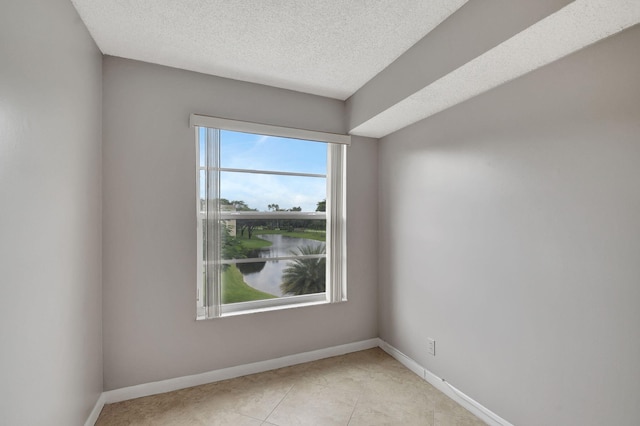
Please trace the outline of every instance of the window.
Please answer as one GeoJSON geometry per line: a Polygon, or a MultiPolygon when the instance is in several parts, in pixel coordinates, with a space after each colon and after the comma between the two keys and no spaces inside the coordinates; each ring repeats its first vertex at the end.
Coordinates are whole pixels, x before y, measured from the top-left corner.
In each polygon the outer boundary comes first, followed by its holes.
{"type": "Polygon", "coordinates": [[[191,123],[196,129],[197,177],[196,181],[198,253],[197,272],[197,319],[203,319],[288,307],[346,301],[345,181],[346,147],[350,141],[349,136],[264,125],[197,115],[191,115],[191,123]]]}

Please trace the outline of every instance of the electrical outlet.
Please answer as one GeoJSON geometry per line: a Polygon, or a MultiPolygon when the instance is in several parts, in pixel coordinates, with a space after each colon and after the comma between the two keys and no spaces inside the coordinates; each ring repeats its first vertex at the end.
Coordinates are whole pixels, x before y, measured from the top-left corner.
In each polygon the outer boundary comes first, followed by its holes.
{"type": "Polygon", "coordinates": [[[428,338],[428,353],[434,356],[435,356],[435,340],[431,338],[428,338]]]}

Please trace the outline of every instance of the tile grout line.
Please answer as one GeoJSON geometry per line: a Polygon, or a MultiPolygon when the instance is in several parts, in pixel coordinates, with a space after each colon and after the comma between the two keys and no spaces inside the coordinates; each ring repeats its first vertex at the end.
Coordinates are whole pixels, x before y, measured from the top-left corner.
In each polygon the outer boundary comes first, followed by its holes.
{"type": "Polygon", "coordinates": [[[257,420],[262,422],[261,425],[265,422],[265,420],[252,416],[238,412],[234,410],[232,412],[241,416],[257,420]]]}
{"type": "Polygon", "coordinates": [[[355,412],[356,407],[359,402],[360,397],[358,397],[355,403],[348,421],[347,424],[347,426],[350,424],[353,417],[353,415],[355,412]]]}
{"type": "MultiPolygon", "coordinates": [[[[262,423],[267,422],[268,419],[279,406],[286,397],[294,387],[296,385],[294,384],[293,384],[281,399],[266,417],[263,421],[264,422],[262,423]]],[[[274,423],[273,423],[274,425],[276,424],[274,423]]]]}

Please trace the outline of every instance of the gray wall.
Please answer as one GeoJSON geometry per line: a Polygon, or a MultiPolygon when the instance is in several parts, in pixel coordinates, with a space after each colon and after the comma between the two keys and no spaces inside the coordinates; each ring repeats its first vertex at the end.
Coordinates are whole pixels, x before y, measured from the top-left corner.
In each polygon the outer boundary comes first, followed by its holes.
{"type": "Polygon", "coordinates": [[[637,425],[640,421],[640,212],[640,55],[640,27],[635,27],[528,75],[382,139],[379,146],[380,248],[380,337],[506,419],[517,425],[637,425]],[[437,357],[426,354],[426,337],[436,338],[437,357]]]}
{"type": "Polygon", "coordinates": [[[348,257],[349,299],[347,303],[286,310],[195,322],[196,281],[195,130],[188,127],[189,113],[196,113],[280,125],[336,132],[344,132],[344,104],[340,101],[112,57],[104,57],[103,217],[104,249],[103,265],[104,373],[105,390],[203,372],[366,339],[377,337],[377,279],[376,275],[377,215],[377,145],[375,141],[356,138],[348,152],[348,257]]]}
{"type": "Polygon", "coordinates": [[[3,0],[0,6],[0,397],[0,425],[76,425],[84,423],[102,390],[101,283],[101,56],[69,0],[3,0]]]}

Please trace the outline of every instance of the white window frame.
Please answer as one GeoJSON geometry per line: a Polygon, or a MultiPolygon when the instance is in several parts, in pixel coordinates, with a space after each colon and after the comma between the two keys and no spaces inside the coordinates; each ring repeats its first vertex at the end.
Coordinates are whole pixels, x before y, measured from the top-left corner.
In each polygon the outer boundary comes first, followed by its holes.
{"type": "MultiPolygon", "coordinates": [[[[190,115],[190,126],[195,127],[196,155],[197,248],[197,286],[198,310],[197,319],[208,319],[273,310],[322,304],[343,302],[347,300],[346,229],[346,147],[351,143],[351,137],[346,135],[268,125],[194,114],[190,115]],[[216,214],[219,219],[247,218],[253,216],[261,218],[276,217],[284,219],[322,218],[327,220],[326,253],[327,267],[325,292],[307,295],[293,296],[285,296],[278,298],[227,304],[221,304],[220,274],[208,271],[203,260],[203,228],[200,207],[200,164],[199,131],[201,127],[212,129],[236,131],[240,132],[328,143],[326,212],[223,212],[219,210],[216,214]],[[200,289],[206,289],[209,297],[203,297],[200,289]]],[[[274,174],[289,174],[286,172],[274,172],[274,174]]],[[[224,263],[220,258],[218,264],[224,263]]]]}

